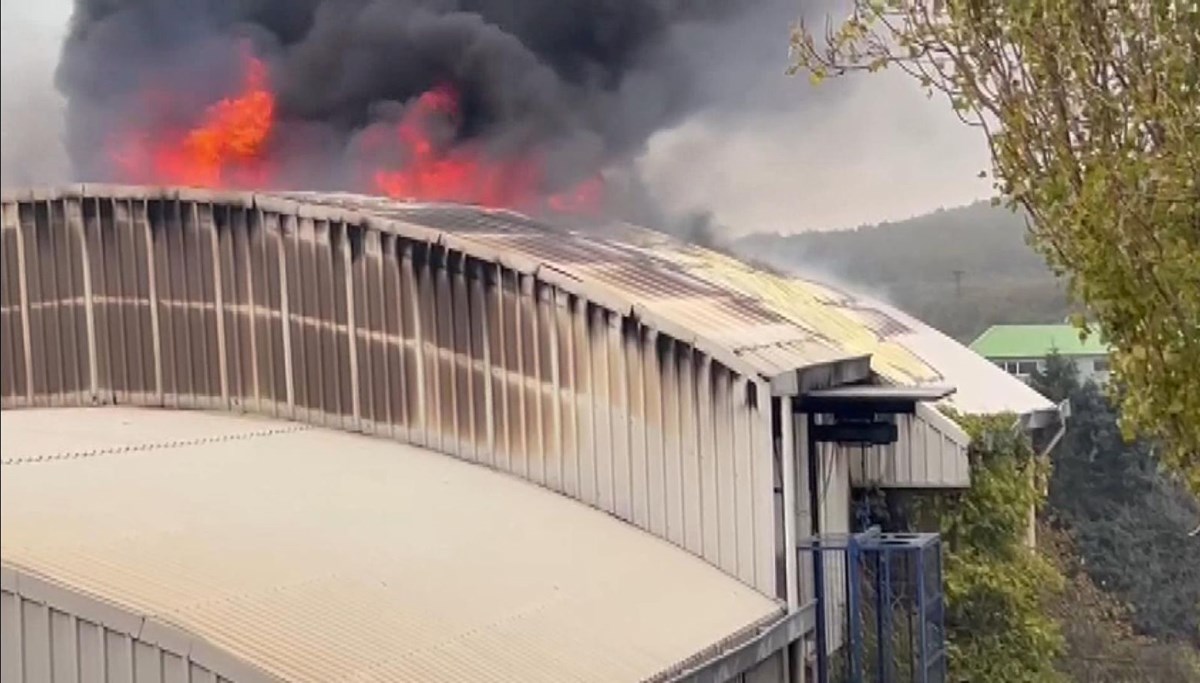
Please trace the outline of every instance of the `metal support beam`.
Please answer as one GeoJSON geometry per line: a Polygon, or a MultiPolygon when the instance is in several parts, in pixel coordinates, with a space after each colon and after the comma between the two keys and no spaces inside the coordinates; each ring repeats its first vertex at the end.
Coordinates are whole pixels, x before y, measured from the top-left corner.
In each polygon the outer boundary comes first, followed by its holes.
{"type": "MultiPolygon", "coordinates": [[[[816,622],[817,678],[820,683],[826,683],[828,679],[827,613],[825,596],[824,565],[820,541],[814,541],[812,550],[814,595],[819,605],[816,622]]],[[[818,465],[819,452],[818,448],[816,416],[809,412],[807,429],[808,475],[812,537],[817,538],[821,532],[821,502],[819,482],[820,472],[818,465]]]]}
{"type": "Polygon", "coordinates": [[[779,397],[781,477],[782,481],[783,515],[785,558],[785,595],[789,611],[798,609],[799,601],[796,523],[796,506],[797,508],[795,461],[797,454],[795,447],[795,422],[792,418],[792,397],[779,397]]]}
{"type": "Polygon", "coordinates": [[[873,421],[851,421],[849,422],[839,422],[829,425],[819,425],[814,428],[814,437],[816,441],[860,445],[890,445],[898,440],[898,428],[894,423],[873,421]]]}

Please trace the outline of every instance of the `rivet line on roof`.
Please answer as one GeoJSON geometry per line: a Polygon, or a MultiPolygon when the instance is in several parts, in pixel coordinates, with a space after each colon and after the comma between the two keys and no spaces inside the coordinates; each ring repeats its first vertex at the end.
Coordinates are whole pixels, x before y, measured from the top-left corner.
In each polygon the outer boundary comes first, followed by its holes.
{"type": "Polygon", "coordinates": [[[81,451],[74,451],[7,458],[0,460],[0,464],[5,466],[12,465],[40,463],[92,457],[113,454],[117,454],[176,448],[257,438],[297,432],[308,430],[311,426],[298,424],[239,433],[200,437],[189,439],[178,439],[140,444],[131,444],[81,451]]]}

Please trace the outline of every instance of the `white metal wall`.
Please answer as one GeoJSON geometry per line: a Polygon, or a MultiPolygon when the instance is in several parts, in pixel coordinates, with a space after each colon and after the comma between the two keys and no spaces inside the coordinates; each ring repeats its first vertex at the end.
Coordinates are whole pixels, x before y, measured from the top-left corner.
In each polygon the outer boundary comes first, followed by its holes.
{"type": "MultiPolygon", "coordinates": [[[[119,617],[109,624],[104,623],[99,614],[92,614],[90,619],[75,612],[50,605],[45,600],[30,599],[5,587],[0,594],[0,683],[230,683],[227,679],[192,659],[187,652],[179,652],[142,638],[130,628],[121,628],[119,617]]],[[[266,680],[260,676],[246,678],[239,676],[239,681],[266,680]]]]}
{"type": "Polygon", "coordinates": [[[776,594],[770,398],[766,381],[736,373],[696,348],[523,271],[422,237],[427,231],[388,221],[347,221],[345,213],[288,202],[242,204],[111,195],[55,196],[43,200],[4,200],[0,351],[2,407],[119,403],[256,412],[413,442],[512,473],[598,507],[689,550],[767,594],[776,594]]]}
{"type": "MultiPolygon", "coordinates": [[[[824,443],[818,444],[816,448],[818,482],[819,528],[813,530],[812,523],[808,459],[812,455],[808,448],[808,433],[807,414],[798,414],[794,421],[797,437],[797,461],[796,470],[799,516],[796,532],[800,538],[818,535],[832,537],[849,533],[852,529],[851,508],[851,491],[848,468],[849,464],[839,445],[824,443]]],[[[826,606],[825,616],[828,652],[832,652],[841,647],[845,620],[847,616],[846,567],[832,552],[823,556],[826,606]]],[[[797,564],[799,574],[798,587],[802,601],[816,600],[812,552],[800,551],[797,564]]]]}
{"type": "Polygon", "coordinates": [[[849,464],[849,481],[856,487],[905,488],[913,489],[936,488],[966,488],[970,486],[970,473],[967,452],[969,437],[946,416],[929,406],[918,404],[916,414],[897,416],[898,442],[888,446],[839,446],[841,459],[849,464]]]}
{"type": "Polygon", "coordinates": [[[813,529],[812,523],[808,460],[809,456],[807,414],[797,414],[792,417],[796,438],[796,463],[795,467],[797,506],[799,513],[797,519],[797,535],[803,537],[818,534],[841,534],[851,531],[851,489],[848,471],[849,465],[840,445],[826,443],[816,444],[820,529],[813,529]]]}
{"type": "Polygon", "coordinates": [[[5,566],[0,572],[0,683],[229,683],[261,683],[274,680],[264,672],[228,655],[225,651],[152,617],[138,615],[86,595],[5,566]]]}

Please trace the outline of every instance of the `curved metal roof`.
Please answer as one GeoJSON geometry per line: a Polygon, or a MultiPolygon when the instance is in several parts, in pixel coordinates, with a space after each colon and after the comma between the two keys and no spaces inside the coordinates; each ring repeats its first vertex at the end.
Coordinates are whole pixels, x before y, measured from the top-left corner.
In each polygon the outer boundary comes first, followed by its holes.
{"type": "Polygon", "coordinates": [[[264,419],[112,407],[108,408],[3,411],[1,435],[3,455],[0,550],[9,591],[26,577],[75,596],[73,612],[101,610],[105,625],[128,623],[133,636],[186,655],[231,680],[464,680],[583,681],[640,680],[674,672],[780,615],[780,605],[686,552],[601,512],[513,477],[395,442],[264,419]]]}
{"type": "Polygon", "coordinates": [[[92,196],[138,199],[178,199],[256,207],[317,219],[364,225],[432,243],[536,277],[618,313],[631,316],[681,342],[688,343],[739,373],[771,379],[775,393],[794,394],[803,390],[803,372],[823,370],[821,386],[864,379],[867,368],[888,383],[907,385],[951,385],[957,391],[947,402],[967,413],[1015,412],[1023,414],[1055,410],[1053,404],[1016,379],[943,334],[884,303],[797,276],[768,272],[714,251],[625,223],[569,221],[552,224],[509,211],[459,205],[412,203],[362,195],[316,192],[231,192],[180,188],[91,185],[4,193],[5,202],[92,196]]]}
{"type": "Polygon", "coordinates": [[[753,296],[709,280],[660,247],[667,237],[635,226],[611,222],[550,224],[507,210],[452,204],[425,204],[343,193],[218,191],[187,188],[119,186],[88,184],[45,190],[3,193],[6,202],[97,196],[146,200],[174,199],[251,207],[317,220],[361,225],[433,244],[530,275],[619,314],[627,315],[708,355],[736,372],[775,381],[795,392],[795,372],[820,367],[848,380],[863,379],[868,368],[866,354],[847,352],[817,332],[798,325],[753,296]]]}
{"type": "Polygon", "coordinates": [[[718,252],[639,227],[620,222],[548,224],[511,212],[472,207],[405,203],[380,198],[325,193],[295,192],[264,195],[385,217],[432,231],[428,236],[466,251],[549,279],[562,274],[594,300],[607,303],[615,310],[631,310],[675,338],[688,342],[708,340],[747,363],[784,393],[795,393],[799,387],[788,387],[789,372],[839,360],[870,358],[870,369],[886,382],[902,385],[950,385],[957,391],[946,401],[964,412],[982,414],[1013,412],[1021,414],[1057,410],[1052,402],[946,335],[885,303],[795,275],[772,272],[718,252]]]}

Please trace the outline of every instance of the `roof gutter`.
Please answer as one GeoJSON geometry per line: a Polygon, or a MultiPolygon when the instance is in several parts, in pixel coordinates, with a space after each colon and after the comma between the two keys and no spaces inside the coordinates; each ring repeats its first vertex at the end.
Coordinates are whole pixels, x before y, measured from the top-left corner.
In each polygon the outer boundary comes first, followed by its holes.
{"type": "Polygon", "coordinates": [[[1039,458],[1048,457],[1051,452],[1061,440],[1065,433],[1068,419],[1071,415],[1071,406],[1069,400],[1064,400],[1052,408],[1039,409],[1018,415],[1012,427],[1014,431],[1023,432],[1028,435],[1034,440],[1034,449],[1039,458]],[[1039,435],[1049,429],[1054,429],[1048,439],[1042,444],[1037,443],[1039,435]]]}
{"type": "Polygon", "coordinates": [[[816,625],[816,602],[809,602],[795,611],[786,614],[760,628],[757,634],[739,645],[691,667],[684,664],[682,670],[670,672],[651,680],[663,680],[675,683],[722,683],[734,678],[773,656],[812,631],[816,625]]]}

